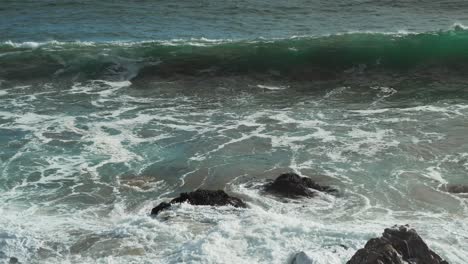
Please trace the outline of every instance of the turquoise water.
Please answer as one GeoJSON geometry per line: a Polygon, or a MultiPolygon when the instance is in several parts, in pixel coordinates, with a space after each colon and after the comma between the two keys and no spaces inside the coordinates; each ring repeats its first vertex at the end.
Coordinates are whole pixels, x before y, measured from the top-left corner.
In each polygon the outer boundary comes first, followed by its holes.
{"type": "Polygon", "coordinates": [[[466,77],[468,37],[464,2],[378,2],[352,1],[327,3],[323,1],[207,1],[171,3],[159,1],[141,1],[97,3],[93,1],[2,1],[0,14],[0,260],[17,257],[23,263],[286,263],[296,251],[304,251],[318,263],[345,263],[369,238],[377,236],[387,227],[397,224],[412,224],[432,249],[451,263],[465,263],[468,256],[467,194],[446,193],[447,185],[467,185],[468,159],[468,90],[466,77]],[[290,170],[339,189],[339,196],[322,194],[312,199],[282,200],[262,193],[260,186],[267,180],[290,170]],[[197,207],[181,204],[155,218],[149,216],[152,207],[179,194],[199,187],[224,190],[245,200],[249,209],[197,207]]]}

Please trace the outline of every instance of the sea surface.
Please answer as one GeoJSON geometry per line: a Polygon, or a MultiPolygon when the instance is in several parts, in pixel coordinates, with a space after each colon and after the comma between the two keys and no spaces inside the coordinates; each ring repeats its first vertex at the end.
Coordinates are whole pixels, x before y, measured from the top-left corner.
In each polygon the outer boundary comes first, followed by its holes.
{"type": "Polygon", "coordinates": [[[434,1],[294,0],[104,1],[0,0],[0,262],[8,262],[12,256],[25,263],[288,263],[295,252],[303,251],[318,264],[344,264],[366,241],[394,225],[408,224],[415,228],[430,247],[452,264],[465,264],[468,259],[468,194],[447,192],[450,186],[468,185],[468,27],[468,1],[434,1]],[[320,194],[310,199],[289,200],[265,194],[260,186],[284,172],[294,172],[338,189],[339,195],[320,194]],[[221,189],[246,201],[249,208],[178,205],[154,218],[149,215],[152,206],[196,188],[221,189]]]}

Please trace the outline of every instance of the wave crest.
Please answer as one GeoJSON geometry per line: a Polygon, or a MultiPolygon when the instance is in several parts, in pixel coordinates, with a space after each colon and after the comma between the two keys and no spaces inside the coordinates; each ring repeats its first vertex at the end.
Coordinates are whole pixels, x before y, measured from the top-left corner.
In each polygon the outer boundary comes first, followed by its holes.
{"type": "Polygon", "coordinates": [[[10,41],[0,44],[0,79],[67,77],[78,75],[82,78],[111,78],[124,79],[156,77],[163,78],[178,76],[208,76],[265,74],[290,78],[335,79],[339,76],[367,72],[386,71],[399,72],[417,69],[439,69],[455,68],[459,70],[468,66],[468,30],[462,24],[455,24],[449,31],[418,33],[402,32],[388,33],[358,32],[317,37],[303,36],[284,39],[228,40],[212,40],[203,38],[186,40],[177,39],[168,41],[123,42],[31,42],[15,43],[10,41]]]}

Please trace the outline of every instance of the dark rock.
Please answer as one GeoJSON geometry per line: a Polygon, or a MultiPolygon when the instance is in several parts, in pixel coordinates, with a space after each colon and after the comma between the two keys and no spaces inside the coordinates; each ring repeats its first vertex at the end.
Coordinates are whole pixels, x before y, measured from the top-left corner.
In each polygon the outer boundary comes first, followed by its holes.
{"type": "Polygon", "coordinates": [[[171,204],[166,202],[163,202],[161,203],[157,206],[152,209],[151,214],[152,215],[156,215],[161,211],[169,208],[170,206],[171,208],[171,204]]]}
{"type": "Polygon", "coordinates": [[[369,239],[364,248],[358,250],[352,258],[346,264],[402,264],[406,263],[419,264],[448,264],[448,262],[444,261],[441,257],[429,249],[425,243],[415,230],[410,228],[407,226],[401,226],[385,229],[382,237],[369,239]]]}
{"type": "Polygon", "coordinates": [[[187,202],[193,205],[205,205],[218,206],[231,205],[235,207],[241,207],[245,208],[246,204],[240,199],[235,197],[230,196],[221,190],[198,190],[188,193],[183,193],[178,197],[172,200],[171,199],[171,203],[180,203],[187,202]]]}
{"type": "Polygon", "coordinates": [[[311,179],[306,177],[302,177],[294,173],[286,173],[281,175],[272,182],[266,185],[265,188],[266,191],[275,194],[281,195],[292,198],[300,196],[312,197],[316,194],[312,189],[318,191],[330,193],[333,192],[337,192],[337,190],[332,188],[328,186],[322,186],[316,183],[311,179]]]}
{"type": "Polygon", "coordinates": [[[20,263],[19,260],[15,257],[11,257],[9,261],[10,264],[16,264],[20,263]]]}
{"type": "Polygon", "coordinates": [[[294,255],[293,260],[292,258],[291,264],[312,264],[313,262],[313,260],[304,252],[302,251],[294,255]]]}
{"type": "Polygon", "coordinates": [[[468,185],[454,185],[450,184],[452,185],[446,185],[445,187],[447,192],[459,194],[464,193],[468,193],[468,185]]]}
{"type": "Polygon", "coordinates": [[[181,203],[186,202],[193,205],[201,205],[220,206],[231,205],[231,206],[244,208],[248,206],[240,199],[235,197],[230,196],[221,190],[200,190],[200,189],[193,192],[186,193],[182,193],[179,197],[175,198],[168,203],[164,202],[153,208],[151,214],[156,215],[161,211],[168,208],[175,203],[181,203]]]}

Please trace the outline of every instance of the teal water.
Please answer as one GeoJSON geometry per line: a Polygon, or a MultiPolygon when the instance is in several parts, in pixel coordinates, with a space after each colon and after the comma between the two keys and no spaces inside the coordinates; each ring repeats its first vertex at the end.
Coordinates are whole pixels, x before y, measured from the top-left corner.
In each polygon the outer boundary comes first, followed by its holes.
{"type": "Polygon", "coordinates": [[[468,32],[465,28],[464,2],[448,1],[438,2],[352,1],[327,3],[323,1],[207,1],[173,3],[158,1],[97,2],[93,1],[2,1],[0,13],[0,260],[17,257],[23,263],[288,263],[293,253],[304,250],[316,263],[343,264],[368,240],[394,224],[411,224],[431,248],[451,263],[465,263],[468,256],[467,194],[447,193],[447,185],[468,185],[468,91],[467,82],[468,32]],[[285,201],[262,193],[259,185],[289,170],[340,189],[338,196],[322,194],[312,199],[285,201]],[[164,200],[199,187],[224,190],[246,200],[249,209],[197,207],[181,204],[155,218],[148,216],[151,208],[164,200]]]}
{"type": "Polygon", "coordinates": [[[308,0],[274,1],[257,0],[213,1],[208,0],[175,2],[146,0],[140,1],[105,1],[83,0],[78,1],[66,0],[58,2],[51,0],[25,0],[21,1],[3,0],[0,9],[0,30],[2,39],[22,42],[27,41],[45,41],[50,40],[71,41],[76,40],[87,41],[177,39],[199,38],[203,37],[211,39],[254,39],[259,37],[272,38],[282,38],[294,35],[326,35],[352,31],[396,32],[401,30],[421,32],[446,29],[455,23],[468,24],[466,13],[467,3],[463,1],[450,0],[436,1],[429,0],[419,1],[398,1],[386,0],[377,2],[364,0],[336,1],[308,0]]]}

